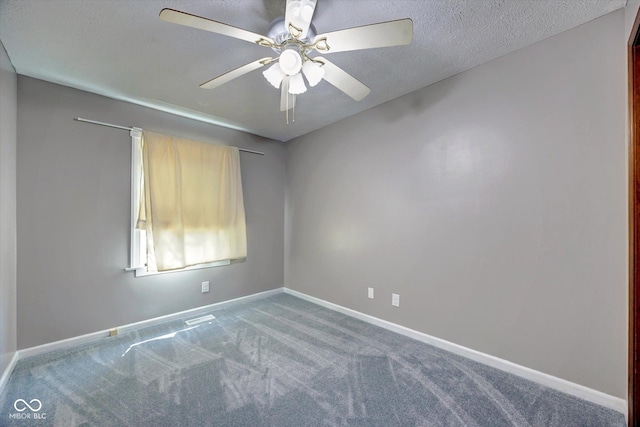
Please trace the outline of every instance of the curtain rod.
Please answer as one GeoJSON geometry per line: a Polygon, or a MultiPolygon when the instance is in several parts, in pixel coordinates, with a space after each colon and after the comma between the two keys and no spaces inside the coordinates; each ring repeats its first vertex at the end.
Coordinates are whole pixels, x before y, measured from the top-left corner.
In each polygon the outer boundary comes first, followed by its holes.
{"type": "MultiPolygon", "coordinates": [[[[129,127],[117,125],[112,124],[98,121],[91,120],[78,117],[78,118],[73,119],[80,122],[82,122],[99,125],[109,127],[130,131],[134,129],[133,127],[129,127]]],[[[260,155],[265,155],[265,153],[263,152],[256,151],[242,148],[238,148],[240,151],[260,155]]]]}

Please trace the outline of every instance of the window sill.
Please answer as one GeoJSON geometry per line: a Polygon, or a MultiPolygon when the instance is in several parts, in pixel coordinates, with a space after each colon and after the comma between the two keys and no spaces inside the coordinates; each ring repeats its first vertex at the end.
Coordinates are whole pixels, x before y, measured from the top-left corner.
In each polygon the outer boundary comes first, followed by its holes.
{"type": "Polygon", "coordinates": [[[136,277],[142,277],[174,273],[178,272],[182,272],[201,269],[210,268],[223,266],[231,264],[231,260],[223,260],[214,262],[192,266],[181,269],[157,272],[150,272],[146,271],[144,267],[134,268],[125,268],[124,270],[128,272],[133,271],[136,277]]]}

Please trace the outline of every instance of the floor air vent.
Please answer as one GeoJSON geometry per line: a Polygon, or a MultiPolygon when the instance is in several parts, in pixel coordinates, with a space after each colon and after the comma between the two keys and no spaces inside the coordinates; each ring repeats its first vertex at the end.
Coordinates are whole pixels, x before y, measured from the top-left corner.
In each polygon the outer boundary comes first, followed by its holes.
{"type": "Polygon", "coordinates": [[[185,321],[186,324],[191,326],[192,325],[208,321],[215,319],[214,315],[208,314],[210,315],[207,315],[192,319],[185,321]]]}

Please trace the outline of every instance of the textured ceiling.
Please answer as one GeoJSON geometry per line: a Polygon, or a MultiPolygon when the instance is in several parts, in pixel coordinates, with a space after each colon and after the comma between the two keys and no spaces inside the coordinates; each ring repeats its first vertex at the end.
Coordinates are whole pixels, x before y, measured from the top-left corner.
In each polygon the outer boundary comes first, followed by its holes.
{"type": "Polygon", "coordinates": [[[429,0],[425,1],[339,0],[319,0],[313,20],[318,33],[408,17],[414,22],[414,42],[406,46],[337,53],[326,57],[371,88],[371,93],[358,103],[324,81],[297,98],[294,123],[286,124],[284,113],[279,110],[279,92],[266,82],[260,71],[254,71],[214,90],[199,89],[199,84],[234,68],[272,54],[271,50],[239,40],[161,21],[158,16],[161,9],[167,7],[216,20],[265,35],[270,22],[284,12],[284,0],[170,1],[143,0],[133,1],[109,0],[58,1],[1,0],[0,5],[0,36],[17,73],[156,108],[278,140],[286,141],[413,91],[623,7],[626,0],[429,0]]]}

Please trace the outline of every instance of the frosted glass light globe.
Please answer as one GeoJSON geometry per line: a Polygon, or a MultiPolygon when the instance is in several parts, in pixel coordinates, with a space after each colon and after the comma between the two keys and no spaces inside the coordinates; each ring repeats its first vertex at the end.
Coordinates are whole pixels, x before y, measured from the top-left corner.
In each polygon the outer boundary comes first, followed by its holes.
{"type": "Polygon", "coordinates": [[[294,94],[300,94],[306,92],[307,89],[303,79],[302,74],[298,73],[290,77],[289,84],[289,93],[294,94]]]}
{"type": "Polygon", "coordinates": [[[263,72],[264,77],[276,88],[279,88],[282,81],[285,75],[281,69],[279,64],[277,62],[263,72]]]}
{"type": "Polygon", "coordinates": [[[325,69],[318,64],[309,60],[304,63],[302,67],[302,71],[310,85],[312,87],[316,86],[323,78],[325,73],[325,69]]]}

